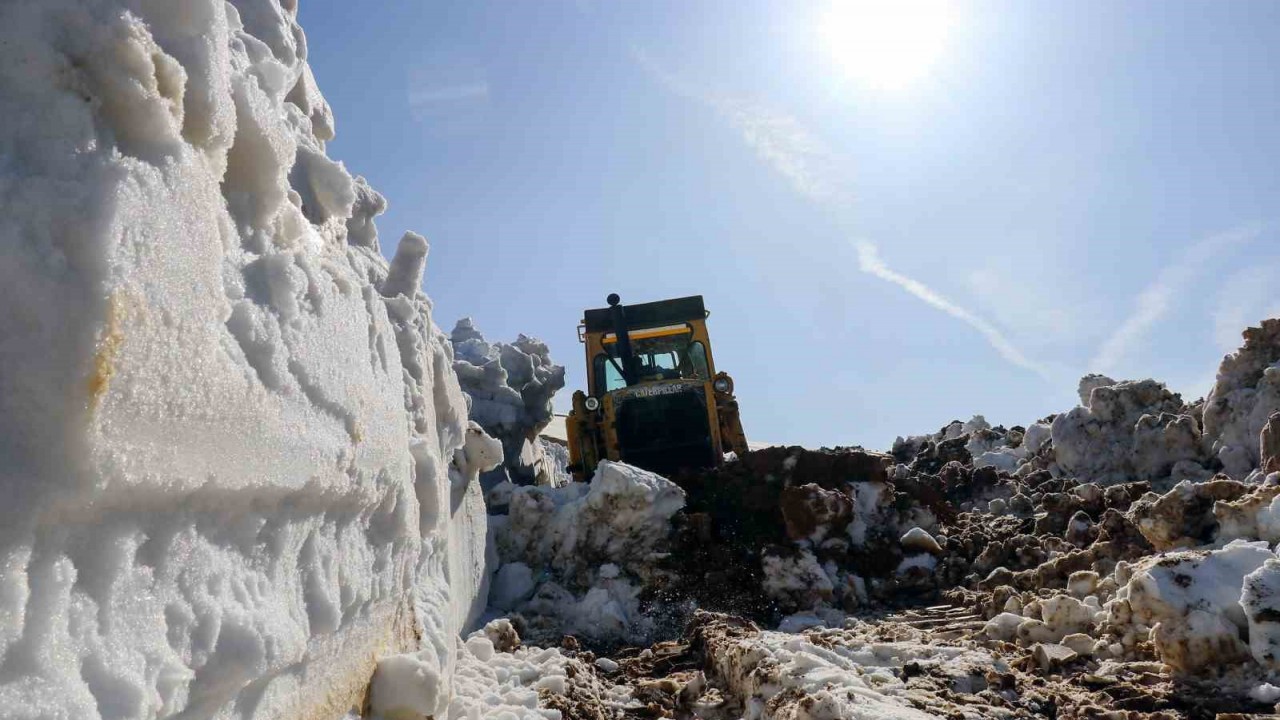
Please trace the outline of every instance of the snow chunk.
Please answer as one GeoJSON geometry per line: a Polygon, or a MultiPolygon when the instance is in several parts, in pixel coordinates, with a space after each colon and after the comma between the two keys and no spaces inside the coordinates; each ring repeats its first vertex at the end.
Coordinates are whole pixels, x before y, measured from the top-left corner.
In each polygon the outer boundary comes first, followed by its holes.
{"type": "Polygon", "coordinates": [[[495,577],[490,589],[489,604],[493,607],[500,610],[511,610],[529,597],[535,589],[535,584],[531,568],[523,562],[507,563],[501,567],[495,577]]]}
{"type": "Polygon", "coordinates": [[[1267,483],[1252,490],[1249,494],[1232,501],[1220,501],[1215,503],[1213,509],[1214,516],[1219,525],[1217,540],[1223,542],[1235,539],[1258,539],[1273,543],[1280,541],[1280,483],[1273,482],[1269,477],[1267,483]]]}
{"type": "Polygon", "coordinates": [[[428,248],[428,244],[424,237],[412,232],[406,232],[397,246],[387,277],[382,286],[382,294],[387,297],[401,295],[412,297],[418,292],[422,282],[428,248]]]}
{"type": "Polygon", "coordinates": [[[408,718],[429,717],[441,714],[448,706],[450,691],[438,657],[434,652],[392,655],[379,660],[371,688],[371,708],[375,714],[386,717],[404,717],[408,718]]]}
{"type": "Polygon", "coordinates": [[[1153,479],[1167,475],[1177,462],[1200,459],[1200,433],[1193,417],[1179,414],[1184,410],[1181,398],[1153,380],[1101,384],[1106,378],[1088,375],[1081,384],[1083,400],[1086,384],[1090,390],[1087,403],[1055,418],[1051,430],[1056,464],[1063,472],[1106,485],[1135,479],[1153,479]]]}
{"type": "Polygon", "coordinates": [[[983,631],[986,636],[992,639],[1008,642],[1012,642],[1017,636],[1018,629],[1025,619],[1020,615],[1010,612],[1002,612],[987,622],[984,626],[983,631]]]}
{"type": "Polygon", "coordinates": [[[1138,500],[1130,509],[1129,516],[1143,536],[1158,550],[1167,550],[1179,547],[1192,547],[1210,542],[1219,525],[1217,517],[1219,502],[1237,500],[1247,492],[1247,487],[1228,478],[1198,483],[1183,480],[1162,497],[1149,493],[1138,500]]]}
{"type": "Polygon", "coordinates": [[[509,521],[497,536],[501,557],[524,561],[532,567],[549,567],[566,576],[572,576],[598,564],[613,563],[632,571],[648,566],[652,555],[669,535],[671,518],[684,506],[684,490],[657,474],[617,462],[601,461],[590,484],[576,483],[557,489],[532,486],[515,488],[510,502],[509,521]]]}
{"type": "Polygon", "coordinates": [[[1115,386],[1118,382],[1109,377],[1101,374],[1088,374],[1081,378],[1078,384],[1078,395],[1081,406],[1089,407],[1091,403],[1092,392],[1095,388],[1115,386]]]}
{"type": "Polygon", "coordinates": [[[935,554],[940,554],[944,551],[935,538],[920,527],[913,527],[901,537],[900,542],[905,552],[925,552],[935,554]]]}
{"type": "Polygon", "coordinates": [[[1069,595],[1056,595],[1041,600],[1041,617],[1051,633],[1055,642],[1059,641],[1068,635],[1087,632],[1092,628],[1096,609],[1069,595]]]}
{"type": "Polygon", "coordinates": [[[544,486],[515,487],[511,494],[507,516],[496,525],[495,542],[506,573],[498,585],[504,589],[495,598],[523,615],[538,638],[558,638],[561,633],[575,633],[592,638],[642,640],[652,625],[639,611],[639,584],[655,575],[657,563],[671,533],[671,518],[684,506],[684,491],[661,476],[616,462],[601,461],[591,484],[574,483],[558,489],[544,486]],[[517,585],[522,595],[527,590],[521,569],[505,570],[512,564],[524,564],[540,584],[526,602],[514,600],[509,582],[517,585]]]}
{"type": "Polygon", "coordinates": [[[1244,479],[1260,462],[1259,438],[1271,415],[1280,410],[1280,318],[1262,321],[1260,327],[1247,329],[1244,333],[1244,345],[1236,352],[1223,358],[1214,386],[1206,398],[1204,408],[1204,440],[1212,454],[1222,461],[1226,473],[1237,479],[1244,479]]]}
{"type": "Polygon", "coordinates": [[[1162,661],[1181,672],[1193,672],[1206,666],[1233,663],[1248,655],[1248,649],[1239,638],[1249,623],[1241,601],[1241,589],[1245,576],[1262,567],[1267,560],[1275,557],[1265,544],[1235,541],[1220,550],[1167,553],[1147,560],[1117,593],[1117,602],[1109,605],[1109,621],[1120,626],[1134,623],[1150,628],[1153,643],[1162,661]]]}
{"type": "Polygon", "coordinates": [[[831,600],[835,585],[809,549],[802,549],[797,552],[785,554],[765,554],[762,559],[764,577],[763,588],[767,596],[777,601],[784,610],[806,609],[831,600]]]}
{"type": "Polygon", "coordinates": [[[494,643],[482,634],[470,636],[465,642],[467,650],[478,660],[483,663],[488,663],[493,657],[495,653],[494,643]]]}
{"type": "Polygon", "coordinates": [[[501,618],[490,621],[480,631],[492,644],[497,652],[511,652],[521,646],[521,640],[509,619],[501,618]]]}
{"type": "Polygon", "coordinates": [[[553,363],[547,346],[536,339],[521,335],[512,344],[487,342],[468,317],[456,324],[451,336],[455,357],[454,367],[469,401],[471,419],[479,423],[489,433],[503,442],[506,474],[518,484],[561,485],[567,480],[537,437],[553,418],[552,397],[565,385],[564,367],[553,363]]]}
{"type": "Polygon", "coordinates": [[[1019,448],[1001,448],[985,452],[975,458],[973,463],[975,468],[991,467],[1008,472],[1015,471],[1027,454],[1019,448]]]}
{"type": "Polygon", "coordinates": [[[1262,683],[1252,688],[1249,693],[1249,697],[1254,700],[1261,703],[1274,703],[1280,700],[1280,688],[1270,683],[1262,683]]]}
{"type": "Polygon", "coordinates": [[[1250,651],[1253,657],[1259,664],[1272,671],[1280,669],[1280,559],[1268,558],[1262,566],[1245,576],[1240,601],[1248,621],[1248,632],[1250,651]]]}

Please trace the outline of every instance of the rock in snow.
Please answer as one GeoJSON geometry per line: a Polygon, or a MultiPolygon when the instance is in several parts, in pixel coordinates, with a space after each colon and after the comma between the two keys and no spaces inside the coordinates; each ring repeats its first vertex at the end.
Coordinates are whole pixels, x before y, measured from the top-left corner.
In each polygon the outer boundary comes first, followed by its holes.
{"type": "Polygon", "coordinates": [[[493,450],[468,439],[466,403],[454,373],[452,351],[420,290],[427,242],[408,233],[390,267],[380,254],[372,218],[386,206],[384,199],[324,153],[335,124],[306,62],[308,48],[292,1],[45,0],[0,3],[0,366],[0,604],[0,707],[6,717],[336,717],[360,702],[379,654],[414,652],[382,661],[382,674],[435,678],[415,703],[438,706],[447,700],[457,636],[484,604],[486,516],[475,475],[493,465],[493,450]]]}

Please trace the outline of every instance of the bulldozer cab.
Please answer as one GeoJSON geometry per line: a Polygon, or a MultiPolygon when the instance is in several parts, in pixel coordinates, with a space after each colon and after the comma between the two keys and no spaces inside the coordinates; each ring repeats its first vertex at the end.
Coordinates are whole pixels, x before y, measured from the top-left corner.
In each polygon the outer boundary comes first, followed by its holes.
{"type": "Polygon", "coordinates": [[[585,348],[588,391],[575,391],[572,410],[566,422],[570,453],[570,468],[578,479],[588,479],[601,459],[619,460],[666,475],[720,464],[726,451],[744,452],[747,448],[729,375],[716,371],[706,325],[708,315],[701,295],[625,306],[612,294],[607,308],[586,310],[578,335],[585,348]]]}

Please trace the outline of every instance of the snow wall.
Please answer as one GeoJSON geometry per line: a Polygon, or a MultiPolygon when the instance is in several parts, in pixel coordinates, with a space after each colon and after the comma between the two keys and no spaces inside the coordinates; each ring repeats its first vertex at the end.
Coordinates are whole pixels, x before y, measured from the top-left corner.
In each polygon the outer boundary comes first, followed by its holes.
{"type": "Polygon", "coordinates": [[[493,463],[483,435],[469,427],[448,338],[434,325],[421,282],[427,247],[421,236],[405,235],[390,266],[381,255],[372,219],[386,207],[382,197],[324,153],[335,124],[310,71],[293,0],[17,0],[0,4],[0,385],[0,707],[5,717],[122,718],[183,717],[334,718],[360,703],[379,655],[428,648],[447,675],[457,633],[484,605],[486,520],[476,474],[493,463]]]}

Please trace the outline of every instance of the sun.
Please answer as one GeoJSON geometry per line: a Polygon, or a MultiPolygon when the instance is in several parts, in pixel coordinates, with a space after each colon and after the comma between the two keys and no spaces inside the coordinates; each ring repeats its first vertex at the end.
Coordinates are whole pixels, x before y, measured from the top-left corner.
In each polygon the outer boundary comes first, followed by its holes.
{"type": "Polygon", "coordinates": [[[879,90],[892,91],[904,90],[925,78],[944,52],[952,24],[952,3],[946,0],[836,0],[822,17],[820,30],[826,49],[846,73],[858,82],[879,90]]]}

